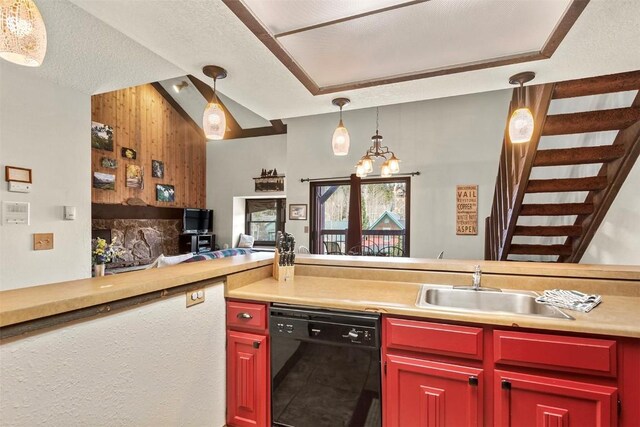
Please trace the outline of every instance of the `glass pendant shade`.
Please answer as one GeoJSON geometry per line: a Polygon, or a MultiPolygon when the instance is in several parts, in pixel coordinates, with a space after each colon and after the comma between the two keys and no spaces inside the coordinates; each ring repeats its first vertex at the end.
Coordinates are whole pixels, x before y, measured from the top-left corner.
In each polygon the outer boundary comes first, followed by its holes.
{"type": "Polygon", "coordinates": [[[398,173],[400,170],[399,164],[400,160],[395,157],[395,155],[391,155],[393,156],[388,160],[388,164],[391,173],[398,173]]]}
{"type": "Polygon", "coordinates": [[[333,154],[336,156],[344,156],[348,154],[350,145],[350,137],[348,131],[344,125],[341,119],[338,126],[334,131],[332,139],[332,144],[333,154]]]}
{"type": "Polygon", "coordinates": [[[203,117],[203,129],[207,139],[218,140],[222,140],[226,129],[226,117],[224,112],[220,105],[216,102],[210,102],[204,112],[203,117]]]}
{"type": "Polygon", "coordinates": [[[36,67],[41,65],[45,57],[47,45],[47,35],[43,19],[33,0],[0,0],[0,57],[10,62],[20,65],[32,67],[36,67]]]}
{"type": "Polygon", "coordinates": [[[366,177],[367,175],[367,173],[365,171],[364,167],[361,162],[359,162],[356,167],[356,176],[362,178],[366,177]]]}
{"type": "Polygon", "coordinates": [[[366,156],[361,159],[362,164],[364,168],[365,173],[372,173],[373,171],[373,161],[370,157],[366,156]]]}
{"type": "Polygon", "coordinates": [[[391,174],[391,169],[388,161],[385,161],[381,167],[381,177],[390,177],[392,173],[391,174]]]}
{"type": "Polygon", "coordinates": [[[534,120],[530,109],[525,107],[516,109],[512,114],[509,121],[509,138],[512,143],[526,143],[530,141],[534,130],[534,120]]]}

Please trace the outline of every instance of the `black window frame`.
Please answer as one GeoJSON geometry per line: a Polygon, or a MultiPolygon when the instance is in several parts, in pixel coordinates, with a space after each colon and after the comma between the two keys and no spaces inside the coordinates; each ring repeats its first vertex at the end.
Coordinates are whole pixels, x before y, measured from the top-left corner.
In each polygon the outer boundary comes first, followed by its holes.
{"type": "MultiPolygon", "coordinates": [[[[245,234],[250,235],[251,227],[251,223],[270,223],[275,222],[276,226],[276,236],[278,231],[285,232],[286,214],[285,216],[286,206],[286,198],[261,198],[259,199],[245,199],[245,234]],[[270,201],[274,201],[276,206],[276,221],[251,221],[251,211],[249,207],[251,203],[256,201],[262,203],[270,201]]],[[[273,241],[263,240],[254,240],[254,246],[275,247],[276,244],[275,239],[273,241]]]]}
{"type": "MultiPolygon", "coordinates": [[[[325,254],[325,249],[321,241],[322,221],[321,214],[318,210],[317,189],[319,187],[337,185],[350,185],[350,181],[345,179],[339,179],[333,180],[329,179],[310,182],[309,192],[310,220],[309,247],[312,254],[325,254]]],[[[412,181],[410,176],[394,176],[386,178],[379,177],[363,178],[360,185],[401,182],[405,184],[406,188],[405,211],[405,232],[403,240],[404,244],[404,257],[410,257],[411,211],[411,183],[412,181]]],[[[345,240],[346,238],[346,229],[345,231],[345,240]]]]}

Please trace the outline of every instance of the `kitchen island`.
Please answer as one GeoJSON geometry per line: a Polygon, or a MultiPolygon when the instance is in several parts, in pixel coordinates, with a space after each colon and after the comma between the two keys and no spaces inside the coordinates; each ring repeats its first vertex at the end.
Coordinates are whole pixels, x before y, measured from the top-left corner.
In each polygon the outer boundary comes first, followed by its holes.
{"type": "MultiPolygon", "coordinates": [[[[544,377],[552,373],[563,380],[617,389],[607,394],[609,401],[620,396],[624,410],[615,421],[622,426],[638,409],[624,403],[632,396],[638,396],[640,384],[626,366],[639,359],[640,316],[637,309],[640,298],[640,268],[625,266],[598,266],[330,256],[298,256],[294,281],[277,283],[271,276],[273,254],[254,254],[171,267],[0,292],[0,309],[2,373],[2,417],[17,425],[30,425],[48,420],[65,425],[81,419],[90,424],[158,424],[221,425],[225,423],[225,376],[232,381],[234,372],[225,372],[230,363],[224,349],[230,333],[248,333],[241,323],[229,323],[228,303],[257,308],[260,327],[250,332],[264,337],[262,349],[267,358],[270,343],[267,319],[270,304],[277,303],[382,314],[382,353],[392,372],[409,358],[414,369],[431,371],[438,364],[461,366],[462,371],[482,369],[477,383],[487,393],[479,408],[484,408],[484,419],[494,412],[494,380],[488,378],[506,366],[544,377]],[[603,294],[603,303],[588,314],[572,313],[576,320],[542,318],[492,313],[468,313],[422,310],[415,305],[421,283],[470,285],[474,265],[481,264],[483,286],[538,291],[555,288],[572,289],[603,294]],[[574,350],[586,342],[595,353],[583,362],[582,370],[542,368],[534,360],[528,368],[518,368],[522,362],[505,357],[497,363],[493,342],[527,342],[529,335],[513,337],[511,333],[535,334],[567,340],[554,343],[574,350]],[[197,289],[204,290],[205,302],[187,308],[184,301],[197,289]],[[431,339],[433,328],[455,334],[439,341],[431,339]],[[477,343],[459,353],[447,347],[452,343],[469,343],[477,343]],[[429,348],[429,342],[440,342],[440,350],[429,348]],[[393,340],[384,334],[398,330],[393,340]]],[[[269,405],[268,391],[259,396],[266,411],[269,405]]],[[[508,377],[516,390],[521,379],[508,377]]],[[[268,376],[260,379],[262,387],[269,386],[268,376]]]]}

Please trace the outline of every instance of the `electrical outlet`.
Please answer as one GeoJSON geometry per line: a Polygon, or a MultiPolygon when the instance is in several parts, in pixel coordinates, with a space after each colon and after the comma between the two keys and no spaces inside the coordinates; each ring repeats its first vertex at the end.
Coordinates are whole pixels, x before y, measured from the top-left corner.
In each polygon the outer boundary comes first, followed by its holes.
{"type": "Polygon", "coordinates": [[[186,307],[190,307],[197,304],[201,303],[205,301],[205,294],[204,287],[200,288],[197,288],[189,290],[185,292],[186,296],[186,307]]]}

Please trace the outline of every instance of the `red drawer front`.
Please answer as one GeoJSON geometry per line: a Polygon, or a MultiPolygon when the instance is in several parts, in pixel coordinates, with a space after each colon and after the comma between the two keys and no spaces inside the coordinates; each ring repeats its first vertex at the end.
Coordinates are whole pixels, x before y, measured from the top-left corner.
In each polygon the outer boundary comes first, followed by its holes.
{"type": "Polygon", "coordinates": [[[494,331],[494,352],[495,362],[499,363],[524,366],[540,367],[548,369],[608,376],[616,376],[616,342],[611,340],[558,336],[541,334],[503,331],[494,331]]]}
{"type": "Polygon", "coordinates": [[[227,301],[227,327],[233,329],[251,330],[255,331],[266,332],[268,328],[267,325],[267,308],[266,304],[248,303],[231,301],[227,301]]]}
{"type": "Polygon", "coordinates": [[[482,341],[483,333],[482,328],[441,324],[421,321],[406,320],[402,319],[386,318],[384,324],[384,333],[385,347],[390,348],[463,357],[473,359],[482,359],[483,353],[482,341]]]}

